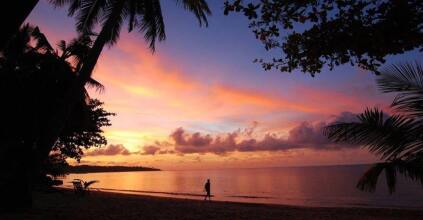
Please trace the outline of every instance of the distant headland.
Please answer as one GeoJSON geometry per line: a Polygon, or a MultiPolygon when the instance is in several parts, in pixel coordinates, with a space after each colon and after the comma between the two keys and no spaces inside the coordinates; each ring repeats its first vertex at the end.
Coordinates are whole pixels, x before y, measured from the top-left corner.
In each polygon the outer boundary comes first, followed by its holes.
{"type": "Polygon", "coordinates": [[[143,171],[161,171],[160,169],[148,167],[136,166],[133,167],[129,166],[99,166],[85,165],[81,165],[79,166],[69,166],[67,170],[69,174],[70,173],[88,173],[109,172],[124,172],[143,171]]]}

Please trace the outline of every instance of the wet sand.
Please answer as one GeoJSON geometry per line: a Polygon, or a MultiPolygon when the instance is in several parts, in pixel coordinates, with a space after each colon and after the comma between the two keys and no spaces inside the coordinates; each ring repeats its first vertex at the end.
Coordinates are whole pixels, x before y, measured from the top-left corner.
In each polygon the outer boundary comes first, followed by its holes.
{"type": "Polygon", "coordinates": [[[276,205],[254,204],[245,203],[204,201],[136,195],[132,195],[104,192],[93,192],[83,197],[74,195],[72,191],[65,190],[61,193],[34,193],[34,205],[32,209],[18,214],[0,214],[0,219],[5,220],[13,219],[47,220],[45,219],[70,220],[82,220],[123,219],[127,220],[138,219],[270,219],[298,220],[307,219],[332,219],[351,220],[359,219],[364,220],[369,219],[382,219],[387,220],[402,219],[423,219],[423,210],[364,208],[325,208],[276,205]]]}

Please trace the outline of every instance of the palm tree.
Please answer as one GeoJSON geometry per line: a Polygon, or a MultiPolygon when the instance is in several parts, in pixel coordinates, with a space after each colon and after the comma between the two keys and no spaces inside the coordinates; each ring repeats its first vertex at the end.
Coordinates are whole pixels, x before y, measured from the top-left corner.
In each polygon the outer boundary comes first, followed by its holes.
{"type": "MultiPolygon", "coordinates": [[[[124,21],[128,21],[128,32],[136,29],[144,33],[144,37],[149,43],[150,48],[154,51],[156,40],[162,41],[166,38],[163,19],[161,9],[160,0],[50,0],[50,2],[56,6],[69,5],[68,13],[71,16],[76,14],[77,20],[77,29],[84,35],[90,34],[95,25],[100,24],[101,30],[92,47],[78,64],[78,83],[68,93],[65,98],[70,99],[74,96],[76,90],[81,90],[87,83],[96,84],[91,79],[91,74],[104,46],[107,44],[113,45],[118,40],[121,27],[124,21]]],[[[203,24],[208,25],[207,17],[211,12],[205,0],[175,0],[175,2],[194,14],[198,20],[201,26],[203,24]]],[[[44,145],[52,145],[55,141],[57,136],[55,130],[60,131],[62,126],[57,126],[57,122],[66,120],[72,107],[61,110],[58,110],[57,116],[54,116],[56,122],[52,122],[52,136],[44,145]]],[[[30,11],[24,15],[24,19],[39,1],[31,0],[24,3],[18,7],[19,11],[30,11]]],[[[47,146],[45,153],[50,151],[47,146]]]]}
{"type": "MultiPolygon", "coordinates": [[[[156,40],[161,41],[166,39],[165,28],[161,8],[160,0],[80,0],[76,2],[75,0],[56,0],[51,2],[58,6],[62,6],[70,3],[69,12],[70,16],[76,14],[77,24],[77,30],[81,33],[91,33],[96,25],[100,24],[101,30],[95,41],[93,46],[85,60],[79,73],[80,80],[85,83],[90,77],[104,46],[108,44],[113,45],[118,41],[123,22],[127,21],[128,25],[128,33],[137,28],[140,32],[144,33],[144,37],[152,51],[154,51],[156,40]]],[[[208,25],[207,17],[211,12],[205,0],[175,0],[178,5],[180,4],[187,10],[193,13],[199,21],[200,26],[203,24],[208,25]]]]}
{"type": "MultiPolygon", "coordinates": [[[[100,25],[101,29],[92,47],[89,51],[87,56],[83,59],[82,65],[78,73],[78,80],[65,96],[65,99],[72,100],[78,90],[80,90],[90,81],[92,72],[105,44],[114,45],[118,39],[122,25],[126,20],[128,23],[128,31],[130,32],[137,28],[142,33],[154,53],[156,40],[161,41],[165,39],[165,28],[160,4],[160,0],[51,0],[57,6],[69,5],[69,15],[76,15],[77,22],[76,27],[82,35],[87,35],[92,33],[95,26],[100,25]]],[[[49,133],[51,133],[50,137],[42,141],[42,156],[47,157],[57,139],[60,132],[63,128],[63,121],[68,119],[74,105],[69,101],[69,105],[57,110],[56,114],[52,116],[49,133]]],[[[181,4],[185,9],[193,13],[199,21],[200,26],[204,24],[208,26],[207,15],[211,14],[210,10],[205,0],[175,0],[177,4],[181,4]]]]}
{"type": "Polygon", "coordinates": [[[387,115],[377,108],[367,110],[357,116],[357,122],[339,123],[335,123],[325,128],[324,133],[332,140],[336,142],[343,142],[360,145],[366,148],[371,152],[379,156],[384,162],[376,163],[362,176],[357,185],[359,189],[372,192],[376,189],[378,178],[383,171],[385,171],[386,181],[390,193],[394,193],[397,180],[397,173],[398,173],[414,181],[420,181],[423,186],[423,76],[423,68],[419,63],[411,64],[394,65],[382,70],[377,82],[378,86],[383,93],[395,93],[396,96],[391,106],[395,113],[391,115],[387,115]]]}
{"type": "MultiPolygon", "coordinates": [[[[93,45],[93,42],[90,34],[82,34],[74,39],[73,39],[68,43],[62,39],[57,45],[60,51],[56,50],[55,53],[59,59],[64,61],[71,60],[72,64],[69,64],[72,66],[75,73],[78,73],[81,69],[83,63],[86,59],[93,45]]],[[[94,88],[98,91],[102,91],[106,88],[99,82],[90,77],[86,83],[87,86],[94,88]]]]}
{"type": "MultiPolygon", "coordinates": [[[[53,146],[60,147],[61,152],[71,157],[80,152],[79,148],[102,144],[106,141],[97,127],[107,126],[107,112],[102,112],[100,108],[96,108],[97,104],[91,102],[87,103],[89,99],[87,91],[84,87],[76,91],[73,100],[66,100],[62,98],[77,79],[78,61],[86,49],[90,47],[89,40],[82,37],[72,41],[68,44],[63,41],[59,43],[59,48],[63,49],[54,50],[44,34],[36,27],[25,24],[4,49],[0,56],[0,97],[4,107],[0,109],[1,115],[5,116],[0,127],[0,137],[3,141],[0,146],[0,170],[2,174],[0,178],[0,192],[3,196],[1,200],[7,201],[9,207],[18,206],[23,203],[30,204],[30,191],[32,177],[36,177],[43,166],[45,155],[43,151],[49,149],[48,156],[53,146]],[[60,138],[51,148],[40,148],[42,141],[50,136],[50,128],[51,115],[56,114],[56,110],[70,105],[74,105],[68,121],[61,121],[65,128],[58,133],[60,138]]],[[[94,86],[100,86],[95,80],[89,78],[87,82],[94,86]]],[[[6,207],[0,207],[0,211],[5,208],[6,207]]]]}

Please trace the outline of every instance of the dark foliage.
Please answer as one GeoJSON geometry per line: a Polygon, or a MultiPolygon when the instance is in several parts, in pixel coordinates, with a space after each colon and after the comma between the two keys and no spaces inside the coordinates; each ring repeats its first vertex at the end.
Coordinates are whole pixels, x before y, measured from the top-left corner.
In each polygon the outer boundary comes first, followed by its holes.
{"type": "MultiPolygon", "coordinates": [[[[118,41],[122,27],[126,22],[128,26],[128,32],[136,30],[144,34],[144,38],[149,44],[150,49],[154,52],[157,39],[160,42],[166,38],[164,22],[161,7],[161,2],[157,0],[145,0],[141,1],[137,0],[53,0],[49,1],[57,6],[69,6],[68,11],[70,16],[75,16],[76,20],[76,27],[79,32],[83,34],[92,33],[96,26],[100,26],[100,31],[90,52],[84,60],[84,64],[79,72],[80,80],[85,83],[90,77],[92,72],[103,49],[106,44],[113,45],[118,41]]],[[[205,0],[175,0],[176,3],[183,6],[185,10],[189,11],[195,15],[201,25],[203,24],[208,25],[207,17],[211,12],[205,0]]]]}
{"type": "Polygon", "coordinates": [[[53,177],[53,178],[65,176],[68,172],[67,172],[69,165],[66,160],[67,156],[64,154],[60,152],[53,152],[49,155],[49,159],[47,160],[42,168],[41,176],[49,175],[53,177]]]}
{"type": "Polygon", "coordinates": [[[225,2],[225,14],[236,12],[243,13],[250,21],[250,27],[256,36],[263,44],[266,50],[275,49],[277,55],[282,53],[281,57],[275,57],[270,60],[257,59],[262,65],[265,70],[275,68],[284,72],[290,72],[299,69],[312,75],[319,72],[326,64],[331,69],[339,65],[349,63],[377,73],[378,67],[384,63],[386,55],[393,55],[416,49],[422,49],[423,43],[423,1],[419,0],[404,1],[400,0],[384,0],[350,1],[326,0],[321,1],[311,0],[271,0],[253,1],[231,0],[225,2]]]}
{"type": "MultiPolygon", "coordinates": [[[[82,149],[88,149],[92,147],[100,147],[106,145],[107,141],[103,134],[102,127],[110,126],[111,125],[108,117],[115,114],[105,111],[102,107],[103,103],[95,99],[90,99],[88,102],[77,108],[73,111],[81,111],[73,114],[78,114],[84,117],[84,120],[71,120],[67,124],[52,151],[59,151],[66,156],[75,159],[79,162],[83,153],[82,149]]],[[[79,118],[77,116],[71,116],[71,119],[79,118]]]]}
{"type": "Polygon", "coordinates": [[[412,64],[394,65],[381,71],[382,72],[377,81],[379,88],[384,92],[395,92],[397,96],[392,104],[393,109],[397,111],[394,115],[388,116],[378,109],[369,109],[357,116],[359,122],[349,122],[335,123],[325,128],[325,134],[332,140],[336,142],[345,142],[360,145],[366,148],[371,152],[379,155],[384,162],[376,164],[368,170],[360,180],[357,186],[359,189],[367,191],[374,191],[376,187],[378,178],[381,173],[385,171],[387,185],[392,194],[395,190],[397,173],[404,175],[414,181],[419,181],[423,184],[423,137],[422,133],[423,127],[423,101],[421,97],[423,93],[423,69],[418,63],[412,64]]]}
{"type": "MultiPolygon", "coordinates": [[[[81,65],[81,61],[89,50],[91,43],[90,37],[83,36],[73,40],[69,43],[62,41],[58,44],[59,49],[55,50],[37,27],[25,25],[2,53],[0,67],[3,79],[2,86],[4,98],[10,106],[3,110],[7,118],[4,123],[6,125],[3,138],[12,142],[24,142],[36,148],[38,140],[47,134],[47,123],[55,110],[66,104],[65,94],[76,80],[76,73],[81,65]]],[[[60,150],[68,156],[79,160],[82,152],[81,147],[101,146],[106,143],[105,139],[101,134],[101,127],[110,125],[107,117],[112,115],[101,108],[102,103],[97,100],[90,100],[86,91],[83,87],[76,95],[75,107],[68,120],[62,121],[65,125],[55,146],[54,150],[60,150]]],[[[93,79],[89,79],[88,85],[93,86],[101,90],[103,86],[93,79]]]]}
{"type": "MultiPolygon", "coordinates": [[[[24,25],[19,33],[13,38],[0,56],[0,69],[1,85],[0,98],[4,104],[0,111],[3,117],[0,136],[3,141],[1,148],[1,162],[8,164],[26,164],[26,169],[33,170],[37,160],[44,160],[40,152],[42,148],[38,142],[45,136],[49,135],[47,126],[52,114],[66,102],[64,95],[75,80],[81,54],[90,46],[82,42],[90,42],[84,37],[74,40],[66,47],[66,42],[61,41],[60,46],[61,50],[54,50],[51,45],[37,27],[33,27],[29,25],[24,25]],[[11,156],[11,151],[23,156],[16,159],[17,155],[11,156]]],[[[53,154],[45,161],[40,169],[52,174],[56,173],[51,165],[55,164],[62,166],[64,159],[68,157],[80,160],[82,153],[82,148],[99,147],[106,144],[106,140],[102,134],[101,128],[110,125],[108,117],[114,115],[104,110],[100,101],[89,98],[87,91],[83,87],[77,94],[74,107],[68,120],[62,121],[65,125],[53,149],[53,154]]],[[[93,86],[101,86],[96,80],[91,80],[93,86]]],[[[12,168],[9,172],[13,172],[12,168]]]]}

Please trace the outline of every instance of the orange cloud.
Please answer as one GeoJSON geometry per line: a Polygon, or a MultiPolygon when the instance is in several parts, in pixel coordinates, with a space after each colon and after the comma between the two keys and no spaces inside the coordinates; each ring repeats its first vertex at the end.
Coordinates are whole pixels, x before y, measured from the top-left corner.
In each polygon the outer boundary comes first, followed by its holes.
{"type": "Polygon", "coordinates": [[[86,156],[106,156],[125,155],[130,155],[130,152],[121,144],[117,144],[115,145],[111,144],[103,148],[96,149],[89,151],[84,154],[86,156]]]}
{"type": "Polygon", "coordinates": [[[315,112],[316,109],[306,105],[302,105],[288,100],[283,97],[278,97],[274,95],[267,94],[254,90],[243,89],[226,86],[220,85],[214,87],[212,91],[217,97],[217,99],[228,103],[243,105],[254,105],[263,108],[267,108],[273,110],[294,110],[304,112],[315,112]]]}

